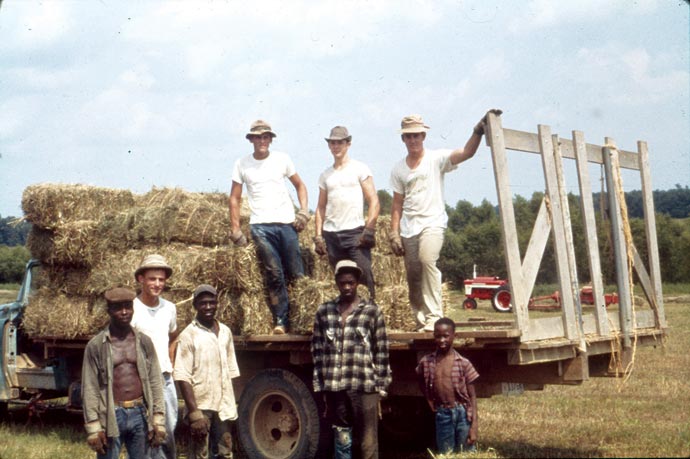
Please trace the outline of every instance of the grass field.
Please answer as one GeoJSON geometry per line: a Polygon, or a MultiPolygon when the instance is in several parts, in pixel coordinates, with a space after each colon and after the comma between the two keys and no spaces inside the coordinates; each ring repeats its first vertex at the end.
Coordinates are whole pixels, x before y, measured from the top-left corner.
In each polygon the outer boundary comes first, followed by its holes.
{"type": "MultiPolygon", "coordinates": [[[[593,378],[578,386],[547,386],[543,391],[526,393],[520,396],[498,396],[479,400],[480,436],[478,454],[453,457],[489,457],[494,458],[527,457],[541,458],[580,457],[690,457],[690,308],[690,285],[670,286],[665,291],[667,319],[670,327],[669,336],[664,345],[637,349],[632,377],[626,382],[610,378],[593,378]]],[[[26,412],[11,412],[9,419],[0,424],[0,459],[79,459],[93,456],[85,445],[80,416],[43,414],[40,421],[33,420],[27,423],[26,412]]],[[[381,459],[413,459],[432,458],[428,452],[396,451],[393,445],[382,445],[381,459]]],[[[463,315],[467,313],[457,310],[450,315],[463,315]]]]}

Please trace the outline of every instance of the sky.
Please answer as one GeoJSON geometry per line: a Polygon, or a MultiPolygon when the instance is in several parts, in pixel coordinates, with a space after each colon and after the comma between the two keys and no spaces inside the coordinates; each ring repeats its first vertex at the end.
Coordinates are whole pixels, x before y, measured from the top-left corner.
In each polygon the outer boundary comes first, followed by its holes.
{"type": "MultiPolygon", "coordinates": [[[[334,125],[346,125],[353,137],[350,156],[366,163],[372,171],[376,188],[390,190],[390,168],[406,154],[399,132],[402,117],[417,112],[431,128],[424,143],[428,149],[463,147],[475,124],[490,107],[503,109],[502,127],[532,132],[542,123],[565,139],[575,130],[583,131],[587,142],[602,145],[608,135],[624,150],[636,151],[638,139],[648,142],[653,189],[690,186],[689,17],[687,0],[655,0],[502,1],[492,0],[252,1],[0,0],[0,217],[21,216],[21,195],[26,186],[37,183],[76,183],[146,192],[153,187],[180,187],[188,191],[229,191],[234,160],[253,151],[245,135],[256,118],[269,121],[277,135],[270,149],[288,152],[308,189],[310,209],[316,207],[319,174],[333,162],[324,139],[334,125]]],[[[490,151],[483,143],[476,155],[446,177],[445,201],[453,207],[459,200],[497,203],[490,151]]],[[[509,159],[511,191],[526,198],[545,189],[538,155],[510,154],[509,159]]],[[[639,175],[625,172],[623,181],[626,191],[640,189],[639,175]]],[[[573,164],[565,165],[568,190],[578,194],[573,164]]],[[[600,168],[592,167],[596,187],[600,168]]]]}

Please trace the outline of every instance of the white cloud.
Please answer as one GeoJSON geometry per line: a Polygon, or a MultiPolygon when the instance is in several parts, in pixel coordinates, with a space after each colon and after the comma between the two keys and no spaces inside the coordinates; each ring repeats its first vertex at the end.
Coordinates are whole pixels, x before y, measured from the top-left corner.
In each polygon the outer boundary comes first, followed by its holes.
{"type": "Polygon", "coordinates": [[[72,14],[72,4],[68,2],[50,1],[41,2],[31,1],[5,2],[2,6],[2,13],[1,17],[13,14],[18,16],[17,20],[10,24],[4,22],[0,28],[3,33],[4,48],[16,50],[18,49],[31,50],[51,45],[71,32],[73,27],[72,14]],[[11,9],[16,11],[9,13],[11,9]]]}
{"type": "Polygon", "coordinates": [[[67,85],[74,81],[77,76],[73,70],[48,70],[37,67],[24,67],[11,68],[0,72],[3,76],[2,81],[7,85],[12,85],[25,88],[29,90],[54,90],[67,85]]]}
{"type": "Polygon", "coordinates": [[[657,0],[640,0],[633,2],[626,0],[588,0],[566,1],[540,0],[532,0],[523,7],[519,13],[509,22],[508,29],[512,32],[527,32],[535,28],[558,26],[568,23],[574,23],[598,21],[605,19],[615,19],[616,15],[624,13],[628,14],[643,15],[653,13],[657,7],[657,0]]]}

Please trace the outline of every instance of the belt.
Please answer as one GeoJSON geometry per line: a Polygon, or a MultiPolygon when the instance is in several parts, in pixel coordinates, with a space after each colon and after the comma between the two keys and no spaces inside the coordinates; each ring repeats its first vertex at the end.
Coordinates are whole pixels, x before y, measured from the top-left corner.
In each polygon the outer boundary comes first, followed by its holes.
{"type": "Polygon", "coordinates": [[[456,402],[438,402],[435,404],[435,408],[447,408],[449,409],[454,408],[461,405],[460,403],[456,402]]]}
{"type": "Polygon", "coordinates": [[[144,404],[144,400],[142,396],[138,398],[133,400],[125,401],[121,401],[115,402],[116,406],[123,408],[132,408],[145,405],[144,404]]]}

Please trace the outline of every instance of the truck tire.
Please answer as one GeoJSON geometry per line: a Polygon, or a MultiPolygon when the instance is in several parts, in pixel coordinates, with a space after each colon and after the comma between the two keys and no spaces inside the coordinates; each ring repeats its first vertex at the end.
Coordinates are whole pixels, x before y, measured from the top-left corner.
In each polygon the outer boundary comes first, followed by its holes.
{"type": "Polygon", "coordinates": [[[512,299],[509,285],[503,285],[495,291],[491,302],[493,307],[497,312],[506,313],[512,311],[512,299]]]}
{"type": "Polygon", "coordinates": [[[0,422],[6,420],[8,417],[8,402],[0,402],[0,422]]]}
{"type": "Polygon", "coordinates": [[[281,369],[267,369],[259,373],[248,382],[239,401],[239,420],[237,424],[240,447],[248,459],[307,459],[315,457],[319,448],[320,430],[320,421],[317,406],[310,391],[302,380],[292,372],[281,369]]]}

